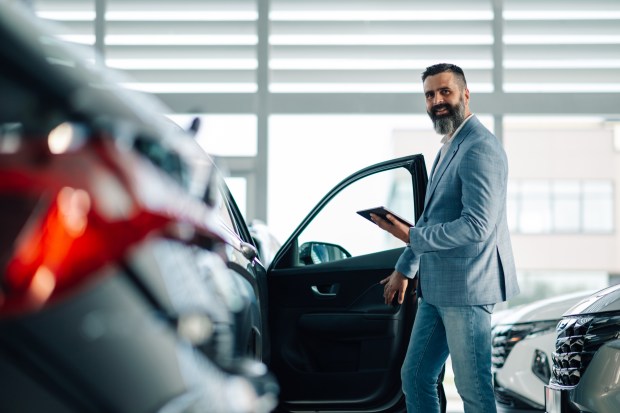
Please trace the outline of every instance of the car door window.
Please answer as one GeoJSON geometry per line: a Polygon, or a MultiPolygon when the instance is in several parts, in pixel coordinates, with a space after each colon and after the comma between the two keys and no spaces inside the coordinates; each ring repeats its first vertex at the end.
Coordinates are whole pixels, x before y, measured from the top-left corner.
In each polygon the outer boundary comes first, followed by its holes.
{"type": "MultiPolygon", "coordinates": [[[[226,194],[220,192],[220,196],[217,197],[215,208],[217,212],[220,219],[227,228],[231,231],[238,235],[238,232],[233,222],[233,219],[229,210],[229,207],[227,203],[227,199],[226,194]]],[[[224,190],[220,189],[222,192],[224,190]]]]}
{"type": "Polygon", "coordinates": [[[411,173],[402,167],[395,169],[379,172],[364,178],[348,186],[334,197],[313,219],[298,237],[301,265],[320,264],[405,246],[403,242],[396,239],[370,221],[357,214],[358,210],[379,206],[384,206],[411,222],[415,221],[414,199],[411,173]]]}
{"type": "Polygon", "coordinates": [[[220,180],[218,184],[219,193],[215,201],[215,207],[219,217],[227,228],[238,236],[240,240],[250,244],[254,243],[243,217],[237,206],[236,202],[226,184],[223,180],[220,180]]]}

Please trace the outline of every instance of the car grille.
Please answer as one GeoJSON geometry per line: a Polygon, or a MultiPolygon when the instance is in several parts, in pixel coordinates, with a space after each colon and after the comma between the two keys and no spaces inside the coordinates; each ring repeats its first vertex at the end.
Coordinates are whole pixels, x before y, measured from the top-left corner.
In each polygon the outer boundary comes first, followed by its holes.
{"type": "Polygon", "coordinates": [[[497,369],[502,368],[509,354],[518,340],[511,340],[513,333],[511,326],[499,326],[494,329],[492,345],[492,366],[497,369]]]}
{"type": "Polygon", "coordinates": [[[556,351],[552,354],[553,364],[552,371],[553,381],[561,385],[574,386],[578,384],[597,350],[604,344],[620,336],[620,315],[614,314],[608,314],[595,317],[591,316],[583,317],[584,316],[566,317],[558,324],[557,330],[556,351]]]}

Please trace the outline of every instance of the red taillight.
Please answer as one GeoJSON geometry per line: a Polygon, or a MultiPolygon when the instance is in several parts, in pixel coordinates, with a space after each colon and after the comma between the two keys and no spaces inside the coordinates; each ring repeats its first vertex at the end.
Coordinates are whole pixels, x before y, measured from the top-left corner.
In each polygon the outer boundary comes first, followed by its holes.
{"type": "Polygon", "coordinates": [[[104,266],[121,262],[131,247],[154,232],[190,242],[193,233],[210,238],[221,238],[219,227],[212,222],[214,214],[203,203],[184,192],[143,159],[104,140],[98,140],[78,151],[64,155],[52,156],[37,163],[27,151],[4,158],[0,155],[0,215],[0,228],[7,227],[10,231],[0,237],[0,317],[13,313],[34,310],[56,299],[89,280],[104,266]],[[12,214],[23,205],[27,205],[26,213],[12,214]],[[185,229],[190,231],[170,231],[170,228],[185,229]]]}
{"type": "Polygon", "coordinates": [[[90,196],[85,190],[63,187],[52,199],[39,217],[35,217],[36,222],[24,229],[15,242],[12,257],[8,262],[3,282],[4,296],[0,303],[0,315],[36,309],[89,279],[93,273],[107,264],[116,262],[126,253],[128,248],[152,232],[162,228],[169,222],[169,218],[141,211],[126,220],[111,222],[106,222],[91,206],[90,196]]]}

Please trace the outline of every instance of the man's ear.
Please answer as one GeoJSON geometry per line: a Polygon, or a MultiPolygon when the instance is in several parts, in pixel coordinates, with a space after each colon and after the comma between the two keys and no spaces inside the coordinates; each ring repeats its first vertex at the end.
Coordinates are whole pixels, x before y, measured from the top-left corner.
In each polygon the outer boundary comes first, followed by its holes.
{"type": "Polygon", "coordinates": [[[469,111],[469,107],[470,95],[468,87],[467,89],[466,87],[463,93],[464,105],[467,109],[468,113],[469,111]]]}

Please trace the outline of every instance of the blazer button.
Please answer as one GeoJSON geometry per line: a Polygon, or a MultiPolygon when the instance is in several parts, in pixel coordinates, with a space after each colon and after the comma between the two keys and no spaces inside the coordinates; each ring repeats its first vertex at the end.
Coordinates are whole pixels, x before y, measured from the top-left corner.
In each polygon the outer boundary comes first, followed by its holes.
{"type": "Polygon", "coordinates": [[[426,217],[424,217],[424,222],[427,222],[428,220],[428,218],[426,217]]]}

